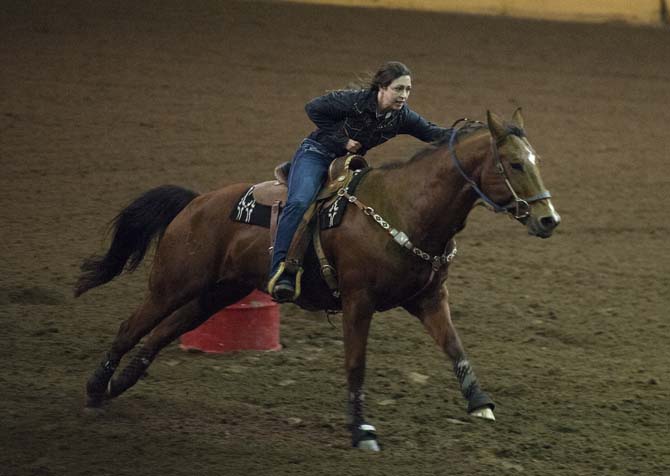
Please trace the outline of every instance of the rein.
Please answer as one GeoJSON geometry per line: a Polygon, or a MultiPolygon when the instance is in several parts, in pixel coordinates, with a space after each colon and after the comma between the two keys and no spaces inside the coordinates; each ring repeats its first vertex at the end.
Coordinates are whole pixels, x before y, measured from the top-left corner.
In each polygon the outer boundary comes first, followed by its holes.
{"type": "Polygon", "coordinates": [[[454,146],[458,132],[469,124],[484,124],[479,121],[472,121],[465,119],[459,119],[452,125],[455,126],[462,122],[466,122],[463,126],[457,127],[453,127],[451,135],[448,143],[450,155],[459,172],[462,176],[472,187],[479,196],[495,213],[504,212],[508,213],[518,220],[523,220],[529,217],[531,212],[529,204],[547,198],[551,198],[551,194],[548,190],[544,190],[534,196],[525,198],[520,198],[514,189],[505,170],[499,154],[498,147],[504,140],[506,136],[492,144],[492,149],[497,172],[501,175],[505,183],[513,198],[507,205],[501,206],[496,203],[482,191],[473,179],[464,170],[461,163],[456,154],[454,146]]]}

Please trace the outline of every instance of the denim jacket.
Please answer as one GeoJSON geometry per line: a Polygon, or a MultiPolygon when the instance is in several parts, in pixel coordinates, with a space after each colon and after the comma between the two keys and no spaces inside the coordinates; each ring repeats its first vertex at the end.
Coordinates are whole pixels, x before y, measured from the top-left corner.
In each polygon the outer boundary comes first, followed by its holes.
{"type": "Polygon", "coordinates": [[[341,156],[347,153],[345,146],[349,138],[362,144],[357,154],[363,155],[372,148],[385,142],[399,134],[409,134],[425,142],[431,142],[443,137],[447,130],[428,121],[405,105],[399,110],[393,110],[378,116],[376,111],[377,107],[377,91],[369,90],[338,90],[316,98],[309,102],[305,107],[306,113],[318,128],[307,137],[315,140],[336,156],[341,156]]]}

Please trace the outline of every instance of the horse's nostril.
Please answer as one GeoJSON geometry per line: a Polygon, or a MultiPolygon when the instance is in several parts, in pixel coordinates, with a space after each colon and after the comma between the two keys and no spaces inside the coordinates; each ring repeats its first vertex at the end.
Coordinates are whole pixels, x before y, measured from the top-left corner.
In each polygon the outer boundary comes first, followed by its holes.
{"type": "Polygon", "coordinates": [[[552,216],[547,216],[540,219],[541,226],[545,229],[552,229],[556,227],[558,223],[556,219],[552,216]]]}

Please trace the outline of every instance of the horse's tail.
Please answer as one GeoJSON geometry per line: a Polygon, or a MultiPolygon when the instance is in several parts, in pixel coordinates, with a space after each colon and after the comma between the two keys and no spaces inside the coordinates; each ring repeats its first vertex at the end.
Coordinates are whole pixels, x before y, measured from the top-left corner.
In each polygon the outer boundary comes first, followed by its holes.
{"type": "Polygon", "coordinates": [[[142,261],[150,244],[157,236],[159,240],[172,220],[199,194],[181,187],[172,185],[165,185],[149,190],[135,200],[118,214],[110,224],[110,232],[113,228],[113,238],[109,249],[104,256],[95,255],[85,259],[81,265],[81,274],[75,286],[74,292],[75,298],[95,287],[105,284],[123,272],[124,268],[129,272],[134,271],[142,261]]]}

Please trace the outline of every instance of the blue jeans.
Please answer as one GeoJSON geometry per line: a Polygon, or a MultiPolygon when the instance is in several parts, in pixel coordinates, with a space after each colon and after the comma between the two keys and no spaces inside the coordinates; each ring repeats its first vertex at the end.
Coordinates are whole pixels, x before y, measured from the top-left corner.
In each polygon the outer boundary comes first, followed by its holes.
{"type": "Polygon", "coordinates": [[[288,195],[286,204],[282,211],[278,224],[271,263],[270,278],[274,275],[283,260],[284,262],[294,234],[304,214],[315,199],[326,177],[330,163],[336,158],[335,154],[331,153],[319,143],[310,139],[304,139],[298,148],[293,158],[288,179],[288,195]]]}

